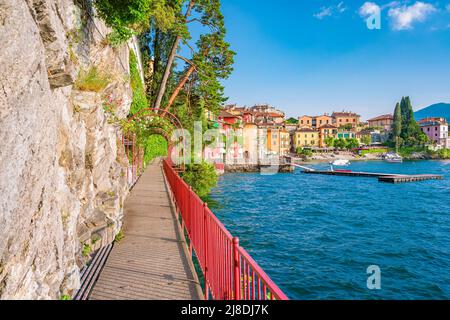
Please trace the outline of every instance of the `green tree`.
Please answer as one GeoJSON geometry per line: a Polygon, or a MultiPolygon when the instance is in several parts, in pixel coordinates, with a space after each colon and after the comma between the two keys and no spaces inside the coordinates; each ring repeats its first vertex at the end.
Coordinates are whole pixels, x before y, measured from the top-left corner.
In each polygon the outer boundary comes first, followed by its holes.
{"type": "Polygon", "coordinates": [[[313,154],[312,150],[307,148],[297,147],[296,149],[296,153],[297,155],[306,156],[312,156],[313,154]]]}
{"type": "Polygon", "coordinates": [[[366,146],[371,144],[372,142],[371,136],[369,135],[366,135],[362,136],[361,140],[362,144],[366,145],[366,146]]]}
{"type": "Polygon", "coordinates": [[[151,21],[159,28],[166,31],[173,27],[175,22],[175,13],[172,6],[165,0],[117,0],[113,1],[107,0],[93,0],[98,14],[113,31],[108,37],[114,45],[127,40],[134,34],[138,34],[149,29],[151,21]]]}
{"type": "Polygon", "coordinates": [[[359,146],[359,141],[355,138],[346,138],[346,148],[350,150],[353,149],[360,147],[359,146]]]}
{"type": "Polygon", "coordinates": [[[399,138],[401,134],[402,130],[402,113],[401,108],[399,103],[397,103],[394,112],[394,121],[392,130],[393,138],[395,142],[396,148],[400,147],[399,142],[399,138]]]}
{"type": "Polygon", "coordinates": [[[298,119],[292,117],[288,119],[284,122],[287,124],[298,124],[298,119]]]}
{"type": "Polygon", "coordinates": [[[392,138],[391,144],[395,145],[397,148],[403,145],[408,147],[415,146],[423,145],[427,142],[427,138],[425,134],[421,131],[419,124],[415,121],[414,116],[413,108],[409,97],[402,97],[400,104],[397,103],[396,107],[394,111],[394,120],[392,138]]]}
{"type": "Polygon", "coordinates": [[[326,138],[325,136],[324,142],[327,147],[331,148],[335,146],[335,138],[331,136],[327,136],[326,138]]]}
{"type": "Polygon", "coordinates": [[[348,144],[347,140],[343,138],[338,138],[340,139],[335,140],[334,146],[336,146],[334,147],[340,150],[343,150],[347,148],[348,144]]]}
{"type": "Polygon", "coordinates": [[[231,72],[234,54],[229,48],[229,44],[224,40],[225,34],[224,19],[220,9],[220,0],[189,0],[186,5],[186,10],[180,21],[180,28],[174,38],[159,86],[153,108],[160,109],[167,90],[170,76],[173,74],[173,67],[175,59],[178,58],[187,63],[186,69],[179,76],[178,82],[170,96],[164,109],[167,110],[173,105],[183,87],[190,81],[196,81],[203,85],[203,89],[209,96],[207,102],[214,104],[219,99],[223,99],[223,88],[220,84],[220,79],[226,79],[231,72]],[[195,47],[187,43],[190,38],[188,25],[194,22],[199,22],[210,32],[202,33],[195,47]],[[192,51],[192,57],[189,59],[177,55],[181,43],[186,45],[192,51]]]}

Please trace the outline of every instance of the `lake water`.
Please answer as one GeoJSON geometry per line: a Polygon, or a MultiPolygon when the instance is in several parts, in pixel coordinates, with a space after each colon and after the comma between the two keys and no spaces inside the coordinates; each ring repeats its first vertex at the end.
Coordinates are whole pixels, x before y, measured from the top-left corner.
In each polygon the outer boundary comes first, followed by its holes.
{"type": "MultiPolygon", "coordinates": [[[[450,161],[415,161],[396,164],[375,161],[371,162],[354,162],[348,168],[352,170],[393,173],[427,173],[444,175],[446,180],[398,184],[386,184],[372,178],[326,176],[302,174],[299,170],[292,174],[279,174],[271,176],[256,174],[226,174],[220,178],[219,185],[210,196],[216,204],[215,213],[232,234],[240,238],[240,242],[258,263],[291,299],[450,299],[450,161]],[[367,268],[372,264],[381,268],[381,290],[371,290],[367,289],[367,268]]],[[[327,164],[311,164],[313,168],[327,168],[327,164]]]]}

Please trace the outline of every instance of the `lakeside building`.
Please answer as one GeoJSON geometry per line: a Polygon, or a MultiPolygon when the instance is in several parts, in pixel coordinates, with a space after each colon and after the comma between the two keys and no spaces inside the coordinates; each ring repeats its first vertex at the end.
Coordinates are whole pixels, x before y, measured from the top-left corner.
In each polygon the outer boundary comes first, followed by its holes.
{"type": "Polygon", "coordinates": [[[244,159],[246,163],[258,163],[260,145],[258,137],[259,137],[258,132],[258,126],[253,123],[248,122],[243,124],[243,143],[244,159]]]}
{"type": "Polygon", "coordinates": [[[287,155],[290,153],[291,149],[291,137],[290,133],[286,128],[282,128],[281,130],[280,128],[280,149],[279,154],[283,156],[283,155],[287,155]]]}
{"type": "Polygon", "coordinates": [[[342,129],[344,130],[338,130],[336,138],[341,139],[339,138],[345,139],[349,139],[356,138],[356,132],[353,130],[348,130],[342,129]]]}
{"type": "Polygon", "coordinates": [[[333,123],[334,124],[339,127],[347,125],[351,125],[354,129],[355,128],[359,125],[360,121],[360,115],[356,114],[357,113],[343,111],[341,112],[334,112],[332,113],[333,123]]]}
{"type": "Polygon", "coordinates": [[[319,136],[319,147],[322,148],[326,148],[327,146],[325,143],[325,139],[328,137],[337,138],[338,128],[337,126],[330,124],[326,124],[318,128],[319,136]]]}
{"type": "Polygon", "coordinates": [[[319,133],[317,130],[310,128],[304,127],[306,128],[301,128],[297,130],[294,136],[294,147],[295,149],[299,147],[319,147],[319,133]]]}
{"type": "Polygon", "coordinates": [[[391,114],[386,114],[384,115],[378,116],[374,118],[368,120],[368,123],[369,127],[374,128],[380,128],[387,132],[391,132],[394,119],[393,115],[391,114]]]}
{"type": "Polygon", "coordinates": [[[299,117],[298,122],[298,126],[301,127],[305,127],[317,129],[318,128],[325,125],[329,125],[333,123],[333,118],[330,116],[326,114],[318,116],[303,116],[299,117]]]}
{"type": "Polygon", "coordinates": [[[425,133],[432,142],[439,148],[450,148],[450,141],[448,133],[449,131],[449,126],[447,120],[444,118],[426,118],[419,121],[419,124],[423,133],[425,133]]]}

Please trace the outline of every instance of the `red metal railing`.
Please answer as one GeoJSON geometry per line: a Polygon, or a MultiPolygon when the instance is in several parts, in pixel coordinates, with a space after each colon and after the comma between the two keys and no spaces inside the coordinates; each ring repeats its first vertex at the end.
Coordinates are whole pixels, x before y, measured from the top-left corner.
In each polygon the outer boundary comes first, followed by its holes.
{"type": "Polygon", "coordinates": [[[128,137],[122,134],[121,139],[122,139],[122,143],[124,147],[125,153],[129,160],[129,164],[126,169],[126,174],[128,186],[131,188],[134,185],[145,168],[144,167],[144,152],[143,148],[136,146],[136,138],[134,134],[128,137]]]}
{"type": "Polygon", "coordinates": [[[205,299],[211,298],[219,300],[287,300],[286,296],[257,264],[243,248],[239,246],[239,239],[232,236],[207,206],[181,178],[166,159],[163,164],[165,174],[171,189],[171,195],[176,205],[177,212],[181,214],[182,227],[188,235],[191,254],[194,251],[205,279],[205,299]]]}

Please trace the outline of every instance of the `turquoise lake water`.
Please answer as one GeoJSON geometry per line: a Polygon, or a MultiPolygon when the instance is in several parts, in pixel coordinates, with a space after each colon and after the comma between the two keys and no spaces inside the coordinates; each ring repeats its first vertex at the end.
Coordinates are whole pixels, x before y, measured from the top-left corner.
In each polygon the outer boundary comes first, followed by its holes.
{"type": "MultiPolygon", "coordinates": [[[[219,185],[210,196],[215,203],[214,212],[234,236],[238,236],[241,243],[258,263],[291,299],[450,299],[450,161],[416,161],[394,164],[377,162],[354,162],[347,168],[354,170],[375,172],[419,174],[424,173],[445,175],[445,180],[408,183],[395,185],[382,183],[372,178],[307,175],[298,170],[293,174],[279,174],[271,176],[256,174],[226,174],[220,178],[219,185]],[[381,290],[368,290],[366,268],[371,265],[378,265],[381,270],[381,290]]],[[[327,164],[311,164],[312,168],[327,168],[327,164]]]]}

